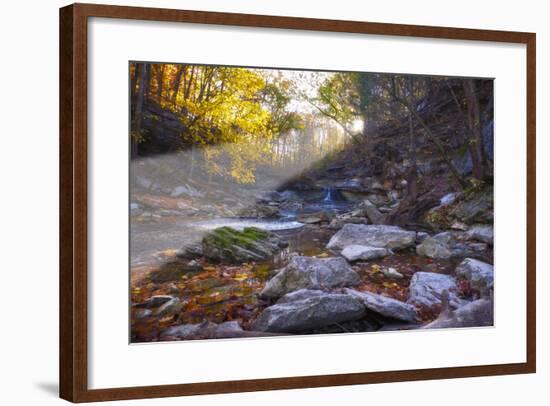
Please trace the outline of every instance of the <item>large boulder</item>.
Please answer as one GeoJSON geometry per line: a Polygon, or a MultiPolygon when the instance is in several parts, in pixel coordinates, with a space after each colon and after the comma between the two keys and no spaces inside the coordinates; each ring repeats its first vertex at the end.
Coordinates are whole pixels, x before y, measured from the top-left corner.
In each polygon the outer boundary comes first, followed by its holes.
{"type": "Polygon", "coordinates": [[[369,219],[372,224],[380,224],[382,221],[384,216],[383,215],[378,209],[376,205],[367,199],[363,203],[361,207],[363,211],[365,216],[369,219]]]}
{"type": "Polygon", "coordinates": [[[229,227],[221,227],[210,232],[202,238],[202,254],[207,258],[213,261],[228,263],[240,263],[252,261],[264,261],[272,259],[276,253],[288,245],[279,237],[272,233],[252,227],[239,231],[229,227]]]}
{"type": "Polygon", "coordinates": [[[186,324],[169,327],[161,332],[160,337],[164,340],[185,340],[208,339],[231,338],[241,338],[271,335],[263,332],[251,331],[243,330],[237,321],[230,321],[218,324],[206,321],[198,324],[186,324]]]}
{"type": "Polygon", "coordinates": [[[451,213],[455,217],[468,224],[479,223],[493,223],[493,187],[489,186],[478,192],[477,192],[470,197],[458,203],[451,213]]]}
{"type": "Polygon", "coordinates": [[[268,205],[268,204],[257,203],[243,209],[239,212],[238,216],[244,218],[275,218],[280,215],[279,208],[275,206],[268,205]]]}
{"type": "Polygon", "coordinates": [[[417,245],[416,250],[417,254],[423,256],[435,259],[447,259],[482,255],[487,248],[486,244],[469,243],[467,240],[468,236],[463,232],[446,231],[424,239],[421,244],[417,245]]]}
{"type": "Polygon", "coordinates": [[[277,333],[294,333],[306,331],[338,323],[360,319],[366,315],[366,309],[360,300],[350,295],[345,294],[325,293],[320,294],[316,292],[312,294],[307,292],[303,292],[290,298],[284,297],[276,304],[265,309],[252,325],[253,330],[277,333]]]}
{"type": "Polygon", "coordinates": [[[329,223],[335,216],[334,212],[328,211],[318,211],[320,212],[299,215],[296,219],[300,222],[306,224],[315,224],[323,222],[329,223]]]}
{"type": "Polygon", "coordinates": [[[413,305],[402,302],[395,299],[368,292],[361,292],[351,289],[346,289],[346,293],[359,299],[365,306],[369,310],[388,318],[411,322],[418,322],[418,314],[416,309],[413,305]]]}
{"type": "Polygon", "coordinates": [[[471,287],[479,291],[483,295],[489,295],[493,289],[494,283],[494,269],[493,265],[471,258],[467,258],[459,264],[455,270],[456,274],[465,277],[469,282],[471,287]]]}
{"type": "Polygon", "coordinates": [[[480,299],[466,304],[460,308],[454,311],[443,311],[438,318],[427,325],[423,326],[424,329],[446,328],[479,327],[492,326],[494,318],[493,301],[489,299],[480,299]]]}
{"type": "Polygon", "coordinates": [[[350,245],[359,245],[397,250],[410,247],[415,244],[416,232],[412,231],[408,231],[396,226],[382,225],[374,225],[346,224],[332,237],[327,245],[327,249],[337,252],[341,251],[346,247],[350,245]]]}
{"type": "Polygon", "coordinates": [[[494,241],[494,230],[492,225],[473,225],[467,232],[468,238],[487,243],[488,244],[493,245],[494,241]]]}
{"type": "Polygon", "coordinates": [[[351,262],[359,260],[370,260],[384,257],[393,254],[392,250],[385,248],[376,247],[360,245],[354,245],[348,245],[341,251],[341,255],[349,261],[351,262]]]}
{"type": "Polygon", "coordinates": [[[171,296],[167,295],[156,295],[151,297],[143,302],[132,305],[136,309],[142,310],[139,312],[141,316],[147,315],[148,316],[167,316],[175,314],[179,312],[183,307],[183,303],[176,297],[171,296]]]}
{"type": "Polygon", "coordinates": [[[294,256],[290,260],[287,266],[281,270],[270,280],[266,284],[260,295],[266,298],[278,298],[290,292],[302,289],[307,289],[320,290],[338,287],[344,287],[355,286],[360,283],[360,277],[351,267],[344,258],[315,258],[303,256],[294,256]]]}
{"type": "Polygon", "coordinates": [[[458,297],[458,287],[455,279],[448,275],[429,272],[416,272],[411,279],[409,287],[409,296],[408,303],[421,306],[430,307],[443,304],[445,300],[445,292],[447,292],[449,305],[453,308],[457,308],[466,303],[458,297]]]}

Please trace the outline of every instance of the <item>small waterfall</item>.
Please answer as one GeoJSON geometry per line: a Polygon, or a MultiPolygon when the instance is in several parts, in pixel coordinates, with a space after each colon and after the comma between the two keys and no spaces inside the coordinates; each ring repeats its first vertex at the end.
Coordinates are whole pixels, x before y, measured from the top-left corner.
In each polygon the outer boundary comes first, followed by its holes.
{"type": "Polygon", "coordinates": [[[331,202],[334,200],[333,197],[333,189],[332,187],[328,187],[323,191],[325,191],[325,195],[323,201],[327,202],[331,202]]]}

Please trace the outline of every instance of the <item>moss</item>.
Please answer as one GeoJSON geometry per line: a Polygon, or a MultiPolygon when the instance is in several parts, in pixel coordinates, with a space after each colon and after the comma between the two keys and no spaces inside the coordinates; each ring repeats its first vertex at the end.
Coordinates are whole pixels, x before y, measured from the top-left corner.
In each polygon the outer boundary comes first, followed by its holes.
{"type": "Polygon", "coordinates": [[[268,233],[255,227],[245,228],[242,232],[229,227],[222,227],[214,230],[204,237],[203,243],[210,244],[222,248],[229,249],[231,246],[236,245],[248,248],[253,247],[257,241],[265,239],[268,237],[268,233]]]}

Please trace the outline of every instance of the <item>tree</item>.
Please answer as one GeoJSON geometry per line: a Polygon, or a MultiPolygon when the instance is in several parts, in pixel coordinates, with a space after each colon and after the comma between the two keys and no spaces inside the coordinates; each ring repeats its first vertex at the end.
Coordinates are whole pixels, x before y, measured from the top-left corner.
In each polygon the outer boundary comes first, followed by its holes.
{"type": "Polygon", "coordinates": [[[138,154],[138,144],[141,139],[141,125],[143,113],[143,106],[144,100],[146,93],[146,87],[148,76],[149,68],[149,64],[140,64],[138,69],[136,67],[136,77],[139,71],[139,88],[138,93],[136,99],[136,105],[134,113],[134,120],[133,131],[130,138],[131,140],[131,158],[136,158],[138,154]]]}

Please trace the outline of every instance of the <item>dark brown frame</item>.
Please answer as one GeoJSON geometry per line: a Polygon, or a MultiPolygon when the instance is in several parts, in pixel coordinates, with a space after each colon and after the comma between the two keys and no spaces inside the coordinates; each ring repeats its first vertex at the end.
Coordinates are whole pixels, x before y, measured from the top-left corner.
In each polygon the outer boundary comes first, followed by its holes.
{"type": "Polygon", "coordinates": [[[536,369],[536,165],[535,159],[536,97],[536,35],[532,33],[421,26],[254,15],[84,4],[74,4],[60,9],[60,360],[60,397],[73,402],[99,401],[268,390],[331,386],[513,374],[534,373],[536,369]],[[87,384],[87,45],[87,22],[89,17],[96,17],[256,27],[283,28],[290,29],[464,40],[500,42],[525,44],[527,48],[527,97],[526,102],[527,124],[527,301],[526,362],[522,363],[328,375],[230,381],[90,390],[87,384]]]}

